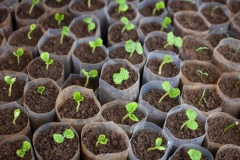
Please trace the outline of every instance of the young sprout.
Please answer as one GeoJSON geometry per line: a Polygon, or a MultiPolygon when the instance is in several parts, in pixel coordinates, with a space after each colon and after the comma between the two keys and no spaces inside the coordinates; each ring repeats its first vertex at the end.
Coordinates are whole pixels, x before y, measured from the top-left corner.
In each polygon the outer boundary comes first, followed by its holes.
{"type": "Polygon", "coordinates": [[[84,97],[82,96],[80,92],[74,92],[73,97],[73,98],[76,102],[77,103],[76,112],[78,112],[79,111],[80,103],[81,102],[84,100],[84,97]]]}
{"type": "Polygon", "coordinates": [[[15,109],[14,112],[14,118],[12,122],[15,126],[16,122],[16,121],[20,114],[20,109],[15,109]]]}
{"type": "Polygon", "coordinates": [[[67,129],[63,132],[63,136],[62,134],[53,134],[53,138],[56,143],[63,143],[63,142],[65,138],[69,139],[73,139],[74,137],[74,133],[71,129],[67,129]]]}
{"type": "Polygon", "coordinates": [[[174,60],[173,59],[171,56],[165,55],[164,56],[164,57],[163,61],[159,67],[158,75],[161,75],[162,68],[164,64],[170,63],[174,60]]]}
{"type": "Polygon", "coordinates": [[[60,0],[55,0],[55,1],[60,3],[62,1],[60,0]]]}
{"type": "Polygon", "coordinates": [[[163,99],[167,96],[171,97],[169,98],[174,98],[178,96],[180,94],[180,90],[177,88],[171,88],[171,86],[169,82],[167,81],[166,81],[162,83],[162,87],[166,92],[160,99],[158,102],[158,104],[162,102],[163,99]]]}
{"type": "Polygon", "coordinates": [[[107,137],[103,134],[100,134],[98,137],[98,139],[96,143],[96,147],[97,147],[99,143],[103,145],[107,144],[108,140],[108,138],[105,138],[107,137]]]}
{"type": "Polygon", "coordinates": [[[34,7],[36,5],[39,3],[39,0],[32,0],[32,4],[29,11],[29,16],[31,14],[34,7]]]}
{"type": "Polygon", "coordinates": [[[128,80],[129,76],[129,71],[122,67],[120,69],[120,73],[114,73],[113,76],[113,80],[115,84],[123,84],[121,83],[125,80],[128,80]]]}
{"type": "Polygon", "coordinates": [[[10,78],[10,76],[5,76],[4,78],[5,82],[9,84],[9,91],[8,96],[11,97],[12,87],[12,86],[16,80],[16,78],[10,78]]]}
{"type": "Polygon", "coordinates": [[[16,52],[15,51],[13,52],[14,56],[18,57],[17,58],[17,62],[19,66],[20,63],[20,57],[24,54],[24,50],[22,48],[18,48],[16,52]]]}
{"type": "Polygon", "coordinates": [[[140,42],[135,42],[137,43],[133,42],[131,39],[129,40],[125,43],[125,47],[124,45],[126,51],[130,53],[130,58],[131,58],[135,50],[136,50],[136,51],[139,55],[143,54],[143,50],[142,46],[140,42]]]}
{"type": "Polygon", "coordinates": [[[62,29],[61,34],[60,42],[62,45],[63,41],[64,36],[68,36],[70,31],[69,27],[64,26],[62,29]]]}
{"type": "Polygon", "coordinates": [[[159,31],[163,31],[164,29],[165,27],[166,29],[168,25],[172,23],[172,21],[169,17],[165,17],[162,23],[161,24],[161,30],[159,31]]]}
{"type": "Polygon", "coordinates": [[[165,6],[164,2],[160,1],[161,2],[157,2],[155,5],[155,7],[152,12],[152,15],[155,16],[156,12],[156,11],[160,11],[160,10],[165,8],[165,6]]]}
{"type": "Polygon", "coordinates": [[[89,41],[89,44],[92,49],[92,52],[93,54],[96,48],[97,47],[101,47],[103,43],[103,40],[100,38],[98,38],[94,41],[89,41]]]}
{"type": "Polygon", "coordinates": [[[123,17],[119,20],[124,24],[123,30],[122,28],[121,32],[122,34],[125,30],[129,31],[133,29],[134,28],[134,24],[130,23],[127,17],[123,17]]]}
{"type": "Polygon", "coordinates": [[[203,72],[200,70],[195,71],[199,73],[200,73],[200,78],[201,82],[203,79],[203,75],[206,76],[208,76],[208,73],[207,72],[203,72]]]}
{"type": "Polygon", "coordinates": [[[185,0],[186,2],[190,2],[194,4],[196,3],[196,0],[185,0]]]}
{"type": "Polygon", "coordinates": [[[91,0],[88,0],[88,8],[92,7],[91,6],[91,0]]]}
{"type": "Polygon", "coordinates": [[[30,27],[30,29],[28,33],[28,39],[31,39],[31,34],[34,30],[36,28],[36,24],[31,24],[30,27]]]}
{"type": "Polygon", "coordinates": [[[198,104],[199,106],[201,103],[203,99],[206,104],[206,101],[204,97],[206,91],[206,87],[203,91],[203,92],[199,101],[198,104]]]}
{"type": "Polygon", "coordinates": [[[188,152],[187,152],[191,160],[201,160],[202,154],[199,150],[193,149],[189,149],[188,152]]]}
{"type": "Polygon", "coordinates": [[[84,69],[82,69],[83,76],[84,74],[86,77],[86,81],[84,87],[86,88],[89,82],[89,78],[94,78],[98,76],[98,71],[96,70],[92,70],[88,72],[84,69]]]}
{"type": "Polygon", "coordinates": [[[155,141],[155,147],[152,148],[148,148],[147,152],[154,150],[157,150],[162,151],[167,149],[163,146],[161,146],[162,144],[162,138],[157,138],[155,141]]]}
{"type": "Polygon", "coordinates": [[[214,6],[211,11],[210,15],[213,16],[214,16],[214,13],[218,7],[219,6],[214,6]]]}
{"type": "Polygon", "coordinates": [[[226,131],[234,127],[235,126],[236,126],[240,123],[238,121],[234,121],[236,122],[229,125],[225,128],[224,129],[222,133],[222,137],[224,135],[226,131]]]}
{"type": "Polygon", "coordinates": [[[20,158],[24,158],[25,155],[27,151],[29,151],[31,147],[31,143],[27,141],[24,141],[22,144],[22,148],[17,150],[16,153],[20,158]]]}
{"type": "Polygon", "coordinates": [[[88,32],[90,32],[96,28],[96,26],[91,17],[86,17],[88,18],[85,18],[82,20],[88,24],[88,32]]]}
{"type": "Polygon", "coordinates": [[[45,89],[45,87],[43,86],[39,86],[37,90],[40,95],[42,95],[45,89]]]}
{"type": "Polygon", "coordinates": [[[209,50],[209,48],[207,47],[200,47],[196,49],[196,52],[200,52],[201,54],[202,50],[209,50]]]}
{"type": "Polygon", "coordinates": [[[118,13],[127,11],[129,7],[126,2],[126,0],[115,0],[115,2],[119,5],[118,8],[118,13]]]}
{"type": "Polygon", "coordinates": [[[195,120],[197,117],[197,113],[191,109],[187,110],[186,111],[186,115],[188,118],[188,120],[184,123],[183,124],[180,129],[181,129],[186,125],[189,129],[194,130],[196,130],[198,127],[198,125],[196,121],[195,120]]]}
{"type": "Polygon", "coordinates": [[[122,118],[122,121],[123,123],[125,119],[129,117],[132,121],[138,122],[140,120],[132,113],[138,108],[138,104],[135,102],[130,102],[132,103],[128,103],[125,107],[126,107],[127,114],[122,118]]]}
{"type": "Polygon", "coordinates": [[[182,44],[183,41],[181,37],[174,37],[173,32],[169,32],[167,37],[167,41],[168,43],[163,47],[165,48],[170,45],[174,45],[179,48],[183,45],[182,44]]]}
{"type": "Polygon", "coordinates": [[[48,70],[49,66],[49,65],[53,63],[53,59],[50,59],[49,54],[48,52],[43,52],[40,56],[43,61],[45,62],[46,66],[46,70],[48,70]]]}
{"type": "Polygon", "coordinates": [[[239,45],[233,56],[233,58],[236,57],[237,54],[240,53],[240,45],[239,45]]]}
{"type": "Polygon", "coordinates": [[[55,15],[55,19],[58,23],[59,27],[61,24],[61,22],[64,18],[64,14],[62,14],[56,13],[55,15]]]}

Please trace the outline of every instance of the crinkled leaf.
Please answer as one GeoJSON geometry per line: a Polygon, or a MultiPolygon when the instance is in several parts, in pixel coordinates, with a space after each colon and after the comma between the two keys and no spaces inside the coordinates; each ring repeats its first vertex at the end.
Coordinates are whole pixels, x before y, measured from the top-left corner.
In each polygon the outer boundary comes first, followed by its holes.
{"type": "Polygon", "coordinates": [[[143,50],[142,46],[140,42],[137,42],[135,45],[136,51],[139,55],[143,54],[143,50]]]}
{"type": "Polygon", "coordinates": [[[177,88],[172,88],[174,89],[170,89],[169,93],[169,97],[172,98],[174,98],[178,96],[179,94],[180,96],[180,90],[177,88]]]}
{"type": "Polygon", "coordinates": [[[70,129],[66,129],[63,133],[64,137],[68,139],[73,139],[74,137],[74,132],[70,129]]]}
{"type": "Polygon", "coordinates": [[[173,58],[172,57],[168,55],[164,55],[164,61],[165,63],[169,63],[173,61],[173,58]]]}
{"type": "Polygon", "coordinates": [[[120,69],[120,73],[123,79],[123,80],[127,80],[129,77],[129,71],[124,68],[121,67],[120,69]]]}
{"type": "Polygon", "coordinates": [[[133,114],[129,114],[129,118],[133,121],[138,122],[140,120],[133,114]]]}
{"type": "Polygon", "coordinates": [[[118,73],[114,73],[113,76],[113,80],[115,84],[121,84],[123,80],[122,76],[120,76],[122,75],[118,73]]]}
{"type": "Polygon", "coordinates": [[[186,125],[187,125],[188,128],[192,130],[196,130],[198,127],[198,125],[196,121],[192,120],[188,120],[186,125]]]}
{"type": "Polygon", "coordinates": [[[170,83],[167,81],[166,81],[162,83],[162,87],[168,94],[171,88],[170,83]]]}
{"type": "Polygon", "coordinates": [[[187,110],[186,111],[186,116],[189,118],[187,119],[194,120],[197,118],[197,114],[194,110],[190,109],[189,109],[187,110]]]}
{"type": "Polygon", "coordinates": [[[130,102],[132,103],[128,103],[126,106],[126,109],[128,113],[132,113],[138,108],[138,104],[135,102],[130,102]]]}
{"type": "Polygon", "coordinates": [[[89,73],[89,77],[93,78],[98,76],[98,71],[96,70],[91,70],[89,73]]]}
{"type": "Polygon", "coordinates": [[[201,160],[202,154],[199,150],[193,149],[189,149],[188,152],[187,152],[191,160],[201,160]]]}
{"type": "Polygon", "coordinates": [[[167,38],[168,43],[169,45],[173,45],[174,43],[174,37],[173,32],[169,32],[167,38]]]}
{"type": "Polygon", "coordinates": [[[53,138],[56,143],[62,143],[64,140],[64,136],[60,134],[55,134],[54,133],[53,138]]]}
{"type": "Polygon", "coordinates": [[[179,48],[181,48],[183,41],[181,37],[176,37],[174,40],[174,45],[178,47],[179,48]]]}

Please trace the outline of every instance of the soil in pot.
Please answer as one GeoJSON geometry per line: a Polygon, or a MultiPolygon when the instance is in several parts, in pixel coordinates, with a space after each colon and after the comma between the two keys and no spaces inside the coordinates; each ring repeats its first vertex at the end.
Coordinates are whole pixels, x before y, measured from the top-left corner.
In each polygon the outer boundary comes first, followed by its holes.
{"type": "Polygon", "coordinates": [[[220,24],[228,22],[228,20],[229,20],[227,16],[224,12],[222,8],[218,7],[214,12],[214,14],[211,14],[211,12],[215,6],[208,6],[204,8],[201,11],[201,12],[208,21],[212,24],[220,24]]]}
{"type": "MultiPolygon", "coordinates": [[[[162,26],[161,24],[154,22],[149,22],[151,23],[146,23],[141,25],[140,27],[144,35],[147,36],[148,33],[155,31],[160,31],[160,30],[162,26]]],[[[163,32],[166,32],[167,34],[168,31],[166,27],[165,29],[164,27],[163,32]]]]}
{"type": "Polygon", "coordinates": [[[82,21],[78,21],[76,22],[72,25],[72,26],[70,30],[75,34],[77,38],[82,38],[91,36],[95,35],[96,31],[96,30],[98,27],[97,23],[94,22],[96,27],[95,28],[95,29],[90,31],[89,33],[88,28],[88,24],[86,22],[82,21]]]}
{"type": "Polygon", "coordinates": [[[239,11],[240,5],[240,1],[229,1],[229,3],[227,5],[231,12],[235,13],[235,14],[239,11]]]}
{"type": "MultiPolygon", "coordinates": [[[[0,10],[0,24],[5,21],[9,13],[7,9],[5,8],[1,9],[0,10]]],[[[0,42],[0,44],[1,44],[1,43],[0,42]]]]}
{"type": "MultiPolygon", "coordinates": [[[[86,78],[85,77],[81,78],[75,78],[71,77],[73,78],[69,79],[67,83],[66,83],[64,88],[68,87],[72,85],[84,86],[86,81],[86,78]]],[[[92,89],[93,89],[94,92],[99,86],[99,83],[90,78],[89,81],[87,88],[92,89]]]]}
{"type": "Polygon", "coordinates": [[[123,17],[127,17],[130,22],[131,20],[135,19],[136,15],[136,13],[134,9],[133,9],[131,5],[128,5],[129,7],[127,11],[118,13],[118,5],[116,5],[109,9],[108,13],[111,18],[114,19],[121,19],[123,17]]]}
{"type": "Polygon", "coordinates": [[[227,38],[227,35],[225,34],[214,34],[212,35],[211,35],[205,40],[209,41],[209,42],[214,48],[219,44],[222,39],[227,38]]]}
{"type": "Polygon", "coordinates": [[[238,54],[237,53],[234,57],[235,52],[236,54],[236,49],[235,49],[229,45],[225,45],[218,47],[217,51],[226,59],[233,62],[238,63],[240,63],[240,55],[238,54]]]}
{"type": "Polygon", "coordinates": [[[229,149],[225,149],[224,151],[219,152],[216,156],[216,160],[222,160],[226,159],[227,160],[227,159],[231,160],[235,160],[239,159],[240,155],[240,153],[238,149],[234,148],[227,148],[229,149]]]}
{"type": "Polygon", "coordinates": [[[51,0],[46,0],[45,3],[46,5],[52,8],[59,8],[63,7],[67,5],[72,1],[70,0],[63,0],[59,2],[51,0]]]}
{"type": "MultiPolygon", "coordinates": [[[[189,149],[185,148],[182,148],[182,149],[175,153],[171,160],[191,160],[191,159],[188,154],[189,153],[187,153],[189,149]]],[[[202,160],[210,160],[206,157],[202,156],[201,159],[202,160]]]]}
{"type": "Polygon", "coordinates": [[[101,9],[102,8],[103,8],[105,4],[102,2],[98,0],[91,0],[91,7],[88,7],[88,0],[84,0],[76,3],[73,4],[75,5],[72,5],[72,9],[76,11],[83,12],[90,12],[101,9]]]}
{"type": "Polygon", "coordinates": [[[44,12],[44,10],[40,7],[36,5],[34,7],[30,15],[29,12],[29,11],[31,7],[31,6],[30,2],[29,4],[27,3],[23,3],[18,9],[17,16],[22,19],[36,19],[40,17],[44,12]]]}
{"type": "MultiPolygon", "coordinates": [[[[144,16],[147,17],[153,16],[152,13],[155,7],[155,4],[151,4],[151,5],[145,7],[138,11],[144,16]]],[[[162,10],[157,11],[159,10],[156,11],[155,16],[158,16],[162,14],[164,10],[165,9],[160,9],[162,10]]]]}
{"type": "Polygon", "coordinates": [[[190,10],[197,11],[197,9],[196,4],[193,3],[188,1],[175,1],[168,3],[169,7],[174,13],[179,12],[177,11],[190,10]]]}
{"type": "Polygon", "coordinates": [[[230,78],[223,80],[222,78],[219,84],[218,84],[220,89],[223,94],[231,98],[240,98],[240,92],[239,83],[237,86],[237,84],[239,80],[240,79],[234,78],[230,78]]]}
{"type": "Polygon", "coordinates": [[[205,3],[206,2],[216,2],[224,4],[226,4],[226,0],[203,0],[201,1],[205,3]]]}

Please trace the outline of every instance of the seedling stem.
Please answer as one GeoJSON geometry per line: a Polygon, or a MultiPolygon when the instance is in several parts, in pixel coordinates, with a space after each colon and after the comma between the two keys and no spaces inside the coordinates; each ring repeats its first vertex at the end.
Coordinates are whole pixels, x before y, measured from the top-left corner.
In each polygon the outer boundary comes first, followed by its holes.
{"type": "Polygon", "coordinates": [[[16,78],[10,78],[10,76],[5,76],[4,78],[5,82],[9,84],[9,91],[8,96],[11,97],[12,86],[16,80],[16,78]]]}
{"type": "Polygon", "coordinates": [[[200,73],[200,78],[201,82],[203,79],[203,75],[206,76],[208,76],[208,73],[207,72],[203,72],[200,70],[195,71],[199,73],[200,73]]]}
{"type": "Polygon", "coordinates": [[[202,95],[198,103],[199,106],[201,103],[203,99],[206,104],[206,101],[204,97],[206,91],[206,87],[203,91],[202,95]]]}
{"type": "Polygon", "coordinates": [[[81,94],[80,92],[74,92],[73,97],[73,98],[77,103],[76,112],[78,112],[79,111],[80,103],[81,102],[85,99],[84,98],[81,94]]]}
{"type": "Polygon", "coordinates": [[[138,118],[132,113],[138,108],[138,104],[136,102],[132,102],[130,103],[129,103],[125,106],[128,113],[122,118],[122,123],[123,123],[125,119],[129,117],[131,120],[136,122],[139,121],[138,118]]]}
{"type": "Polygon", "coordinates": [[[14,112],[14,118],[12,122],[15,126],[16,122],[16,121],[20,114],[20,109],[15,109],[14,112]]]}
{"type": "Polygon", "coordinates": [[[84,74],[86,77],[86,81],[84,87],[86,88],[89,82],[89,78],[94,78],[98,76],[98,71],[96,70],[92,70],[89,72],[88,72],[84,69],[82,69],[83,76],[84,74]]]}
{"type": "Polygon", "coordinates": [[[167,149],[163,146],[161,146],[162,144],[162,138],[157,138],[155,141],[155,147],[151,148],[148,148],[147,152],[155,150],[157,150],[162,151],[167,149]]]}
{"type": "Polygon", "coordinates": [[[34,7],[36,5],[39,3],[39,0],[32,0],[32,4],[29,11],[29,16],[31,14],[34,7]]]}
{"type": "Polygon", "coordinates": [[[210,15],[213,16],[214,16],[214,13],[218,7],[219,6],[214,6],[211,11],[210,15]]]}
{"type": "Polygon", "coordinates": [[[222,136],[224,136],[225,132],[230,129],[234,127],[235,126],[239,125],[239,122],[238,121],[234,121],[236,122],[229,125],[225,128],[224,129],[222,133],[222,136]]]}
{"type": "Polygon", "coordinates": [[[175,98],[176,97],[180,94],[180,90],[177,88],[171,88],[171,86],[169,82],[167,81],[166,81],[162,83],[162,87],[166,92],[160,99],[158,102],[159,105],[165,97],[168,96],[171,98],[175,98]]]}
{"type": "Polygon", "coordinates": [[[91,0],[88,0],[88,8],[92,7],[91,6],[91,0]]]}
{"type": "Polygon", "coordinates": [[[208,47],[200,47],[196,49],[196,52],[202,52],[202,50],[208,50],[208,47]]]}
{"type": "Polygon", "coordinates": [[[28,39],[31,39],[31,34],[34,30],[36,28],[36,24],[31,24],[30,27],[30,29],[28,33],[28,39]]]}
{"type": "Polygon", "coordinates": [[[164,64],[170,63],[174,60],[173,59],[171,56],[165,55],[164,56],[164,57],[163,61],[159,67],[158,75],[161,75],[162,68],[164,64]]]}
{"type": "Polygon", "coordinates": [[[22,48],[18,48],[16,52],[13,52],[14,56],[18,57],[17,58],[17,62],[19,66],[20,63],[20,58],[24,53],[23,49],[22,48]]]}

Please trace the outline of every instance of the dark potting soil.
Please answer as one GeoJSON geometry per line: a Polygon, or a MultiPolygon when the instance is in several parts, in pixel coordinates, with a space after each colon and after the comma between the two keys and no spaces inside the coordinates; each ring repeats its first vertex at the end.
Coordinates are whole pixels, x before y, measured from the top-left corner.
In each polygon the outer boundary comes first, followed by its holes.
{"type": "MultiPolygon", "coordinates": [[[[147,17],[153,16],[152,13],[155,7],[155,4],[151,4],[151,5],[145,7],[138,11],[144,16],[147,17]]],[[[165,9],[162,9],[158,11],[157,10],[154,16],[158,16],[162,14],[164,10],[165,9]]]]}
{"type": "Polygon", "coordinates": [[[151,148],[155,147],[155,142],[157,138],[162,138],[162,142],[161,146],[167,148],[167,141],[159,134],[155,133],[151,131],[143,131],[139,132],[136,132],[133,136],[131,142],[132,149],[133,153],[137,159],[142,160],[147,160],[160,159],[164,156],[165,152],[165,150],[161,151],[157,150],[154,150],[147,152],[148,149],[151,148]]]}
{"type": "Polygon", "coordinates": [[[74,50],[73,54],[83,63],[87,63],[94,64],[99,63],[105,60],[107,56],[104,50],[100,47],[96,47],[95,51],[94,52],[93,54],[92,49],[91,47],[90,47],[88,43],[83,43],[81,44],[74,50]]]}
{"type": "Polygon", "coordinates": [[[98,10],[104,7],[104,3],[98,0],[91,0],[91,7],[88,7],[88,0],[84,0],[79,2],[74,3],[74,5],[72,5],[72,9],[79,12],[89,12],[93,11],[98,10]]]}
{"type": "Polygon", "coordinates": [[[235,18],[233,20],[236,25],[240,27],[240,17],[239,16],[235,16],[235,18]]]}
{"type": "Polygon", "coordinates": [[[60,2],[55,1],[51,0],[46,0],[45,3],[46,5],[52,8],[60,8],[65,6],[69,4],[70,2],[70,0],[63,0],[60,2]]]}
{"type": "Polygon", "coordinates": [[[215,48],[219,43],[222,39],[227,38],[227,35],[223,34],[213,34],[209,36],[206,40],[208,40],[211,45],[215,48]]]}
{"type": "Polygon", "coordinates": [[[203,15],[210,23],[215,24],[220,24],[228,22],[229,19],[225,13],[222,8],[218,7],[215,11],[213,15],[211,15],[211,13],[212,9],[216,6],[208,6],[204,8],[201,11],[201,12],[203,15]]]}
{"type": "Polygon", "coordinates": [[[166,92],[165,92],[158,90],[154,89],[142,95],[142,99],[147,102],[152,106],[160,111],[164,112],[168,112],[171,109],[180,104],[179,103],[179,102],[177,98],[171,98],[168,96],[163,99],[161,103],[158,103],[158,102],[160,99],[166,92]]]}
{"type": "MultiPolygon", "coordinates": [[[[191,159],[188,154],[189,153],[187,153],[189,149],[187,148],[183,148],[176,153],[174,155],[172,158],[172,160],[191,160],[191,159]]],[[[202,155],[201,160],[211,160],[209,158],[203,156],[202,155]]]]}
{"type": "Polygon", "coordinates": [[[202,0],[202,2],[216,2],[224,4],[226,4],[226,0],[202,0]]]}
{"type": "Polygon", "coordinates": [[[227,96],[231,98],[240,98],[240,84],[237,85],[237,83],[239,80],[239,78],[230,78],[223,80],[222,78],[219,84],[219,87],[222,93],[227,96]]]}
{"type": "MultiPolygon", "coordinates": [[[[7,84],[4,80],[0,80],[0,101],[9,102],[17,101],[18,100],[22,97],[23,93],[23,90],[26,82],[22,80],[20,80],[16,78],[16,80],[12,86],[12,88],[11,97],[8,96],[9,84],[7,84]]],[[[13,78],[15,77],[10,77],[13,78]]]]}
{"type": "Polygon", "coordinates": [[[222,100],[218,94],[214,90],[210,89],[207,89],[206,88],[204,97],[206,101],[203,100],[203,98],[200,104],[199,103],[201,96],[202,98],[202,94],[204,90],[205,89],[192,89],[188,90],[184,90],[182,93],[182,97],[183,101],[187,104],[192,105],[196,107],[201,111],[208,112],[220,107],[221,107],[222,103],[222,100]]]}
{"type": "MultiPolygon", "coordinates": [[[[155,31],[160,31],[162,26],[160,26],[162,25],[155,22],[149,22],[151,23],[146,23],[141,25],[140,27],[144,35],[147,36],[148,33],[155,31]]],[[[165,29],[164,27],[163,32],[168,32],[166,28],[165,29]]]]}
{"type": "Polygon", "coordinates": [[[240,130],[240,125],[237,125],[226,131],[222,137],[222,134],[224,129],[231,124],[236,122],[233,120],[229,120],[226,118],[224,118],[223,116],[221,117],[210,118],[208,121],[208,129],[207,133],[209,137],[209,140],[212,142],[223,144],[229,144],[240,145],[240,136],[239,138],[240,130]]]}
{"type": "Polygon", "coordinates": [[[39,7],[40,6],[35,5],[30,15],[29,12],[29,11],[31,7],[31,6],[30,2],[29,4],[27,3],[23,3],[19,8],[17,14],[18,17],[22,19],[36,19],[40,17],[44,12],[43,8],[39,7]]]}
{"type": "Polygon", "coordinates": [[[125,30],[122,34],[121,31],[123,29],[124,25],[122,24],[117,24],[119,25],[114,25],[111,29],[108,34],[111,41],[115,43],[118,43],[124,41],[128,41],[130,39],[135,42],[137,42],[139,39],[139,37],[136,30],[137,29],[133,29],[129,31],[125,30]]]}
{"type": "Polygon", "coordinates": [[[61,35],[56,36],[52,37],[51,37],[47,39],[41,47],[40,47],[42,51],[52,53],[50,54],[59,55],[68,55],[69,52],[74,42],[74,39],[72,37],[68,36],[64,36],[63,41],[63,42],[61,45],[60,38],[61,40],[61,35]]]}
{"type": "Polygon", "coordinates": [[[226,159],[231,160],[235,160],[239,159],[240,155],[240,153],[239,149],[233,148],[228,148],[223,151],[219,152],[216,156],[216,160],[222,160],[226,159]]]}
{"type": "Polygon", "coordinates": [[[177,11],[188,10],[197,11],[197,9],[196,4],[192,3],[193,2],[183,1],[176,1],[168,3],[169,7],[170,8],[171,8],[174,13],[179,12],[177,11]]]}
{"type": "MultiPolygon", "coordinates": [[[[170,63],[164,64],[161,71],[161,75],[159,76],[164,77],[174,77],[178,75],[180,71],[180,70],[176,65],[176,64],[172,62],[170,63]]],[[[154,58],[148,61],[147,66],[154,74],[158,75],[159,67],[162,63],[164,61],[156,58],[154,58]]]]}
{"type": "Polygon", "coordinates": [[[117,59],[115,58],[125,59],[129,61],[130,62],[135,65],[136,64],[141,64],[139,63],[143,62],[143,55],[144,54],[140,55],[135,51],[134,52],[132,55],[132,57],[130,57],[130,53],[129,53],[125,51],[125,47],[124,46],[120,46],[122,47],[119,47],[110,51],[109,55],[110,59],[117,59]]]}
{"type": "Polygon", "coordinates": [[[6,19],[9,13],[7,9],[5,8],[1,9],[0,10],[0,23],[4,22],[6,19]]]}
{"type": "Polygon", "coordinates": [[[135,84],[139,77],[138,76],[138,75],[133,69],[126,65],[120,64],[116,64],[114,65],[110,65],[105,68],[102,72],[102,74],[101,79],[105,81],[115,88],[120,90],[124,90],[130,87],[135,84]],[[116,73],[120,73],[120,69],[121,67],[125,68],[129,73],[129,77],[128,80],[124,80],[121,85],[120,83],[119,85],[114,83],[113,78],[113,74],[116,73]]]}
{"type": "MultiPolygon", "coordinates": [[[[65,84],[64,88],[68,87],[72,85],[84,86],[86,81],[86,78],[73,78],[72,76],[72,78],[68,80],[69,81],[65,84]]],[[[94,92],[99,86],[99,85],[98,81],[95,81],[91,78],[89,78],[89,82],[88,83],[87,88],[92,89],[93,89],[94,92]]]]}
{"type": "MultiPolygon", "coordinates": [[[[22,143],[23,145],[24,140],[20,140],[16,141],[7,143],[1,147],[0,154],[0,159],[9,160],[17,160],[21,159],[16,153],[17,150],[22,148],[22,143]]],[[[32,159],[31,150],[31,148],[29,151],[25,152],[24,158],[21,158],[25,160],[30,160],[32,159]]]]}
{"type": "Polygon", "coordinates": [[[110,17],[113,19],[121,19],[123,17],[127,17],[130,22],[132,20],[135,19],[136,15],[136,13],[134,9],[129,5],[129,7],[127,11],[118,13],[118,4],[117,6],[113,6],[108,12],[110,17]]]}
{"type": "Polygon", "coordinates": [[[63,64],[58,61],[54,60],[55,61],[51,64],[49,66],[48,70],[46,70],[46,66],[45,62],[42,61],[41,58],[37,58],[29,67],[28,73],[34,78],[50,78],[56,81],[61,77],[63,72],[64,68],[63,64]]]}
{"type": "Polygon", "coordinates": [[[35,143],[35,148],[43,160],[44,159],[58,160],[63,159],[69,159],[73,158],[77,151],[78,150],[79,142],[75,134],[73,139],[69,139],[65,138],[63,142],[64,143],[56,143],[53,138],[53,134],[63,134],[63,133],[65,130],[70,128],[70,124],[69,126],[52,126],[38,135],[36,138],[35,143]]]}
{"type": "MultiPolygon", "coordinates": [[[[108,121],[112,121],[117,124],[131,125],[129,126],[131,126],[137,123],[139,122],[132,121],[129,117],[124,120],[124,122],[122,122],[122,118],[129,113],[126,111],[126,107],[124,106],[115,106],[104,110],[102,114],[103,118],[108,121]]],[[[134,111],[133,113],[139,120],[140,121],[144,118],[145,118],[144,114],[139,111],[135,110],[137,111],[134,111]]]]}
{"type": "Polygon", "coordinates": [[[0,135],[7,135],[16,134],[20,132],[26,127],[28,123],[28,119],[27,115],[23,112],[20,112],[20,114],[16,121],[15,122],[15,126],[12,122],[14,118],[14,110],[19,108],[15,107],[13,108],[9,108],[2,110],[0,110],[0,125],[1,123],[0,131],[0,135]]]}
{"type": "Polygon", "coordinates": [[[70,30],[75,34],[77,38],[82,38],[91,36],[95,35],[97,27],[99,26],[94,22],[96,27],[95,28],[95,29],[90,31],[89,33],[88,30],[88,24],[86,22],[82,21],[77,21],[79,22],[75,22],[72,26],[70,30]]]}
{"type": "Polygon", "coordinates": [[[226,59],[235,63],[240,63],[240,54],[238,53],[234,56],[235,53],[237,49],[234,49],[232,46],[228,45],[225,45],[218,47],[217,51],[226,59]]]}
{"type": "Polygon", "coordinates": [[[40,85],[36,85],[29,88],[25,94],[24,99],[25,103],[29,108],[32,111],[36,113],[46,113],[51,111],[54,109],[56,100],[59,93],[59,92],[56,86],[51,82],[48,82],[42,86],[46,87],[42,95],[38,93],[38,91],[37,90],[40,85]]]}
{"type": "Polygon", "coordinates": [[[205,133],[204,125],[203,122],[200,121],[198,117],[194,120],[198,123],[198,128],[196,130],[192,130],[187,127],[186,125],[181,129],[180,129],[181,127],[188,119],[186,115],[185,111],[180,111],[182,112],[175,113],[169,116],[166,121],[166,128],[168,128],[172,134],[173,135],[177,138],[182,139],[192,139],[197,138],[204,135],[205,133]]]}
{"type": "Polygon", "coordinates": [[[182,65],[181,71],[186,78],[191,82],[196,83],[212,84],[216,84],[220,76],[220,75],[216,70],[216,69],[210,66],[207,66],[193,63],[191,64],[187,64],[183,66],[182,65]],[[197,70],[200,70],[205,73],[208,73],[208,76],[202,75],[202,79],[201,81],[200,74],[197,70]]]}
{"type": "Polygon", "coordinates": [[[83,134],[82,142],[90,152],[94,153],[96,155],[100,154],[115,153],[121,152],[127,149],[126,140],[124,136],[124,135],[119,134],[114,132],[115,131],[105,129],[103,128],[95,127],[88,130],[88,131],[83,134]],[[100,144],[96,147],[96,144],[98,137],[100,134],[104,134],[108,140],[107,144],[104,145],[100,144]]]}
{"type": "Polygon", "coordinates": [[[66,102],[63,102],[63,106],[62,104],[58,109],[58,113],[59,112],[61,118],[78,119],[87,119],[95,116],[99,111],[99,109],[94,100],[94,99],[86,95],[82,95],[84,98],[85,99],[81,102],[80,103],[79,111],[77,113],[76,111],[77,103],[73,98],[69,98],[66,102]]]}
{"type": "Polygon", "coordinates": [[[240,1],[229,1],[227,5],[231,12],[235,13],[235,14],[239,11],[240,5],[240,1]]]}

